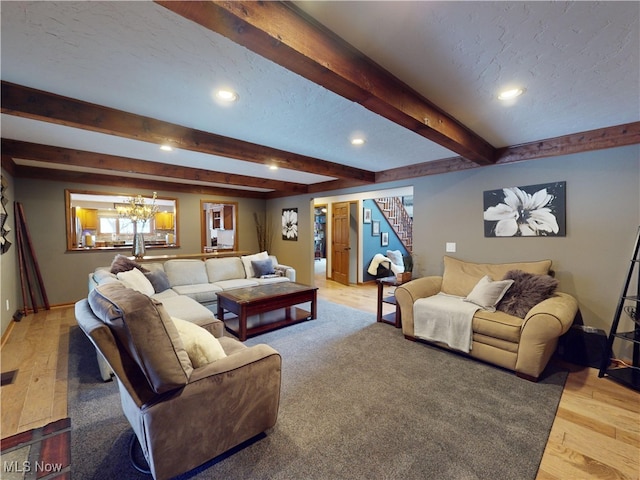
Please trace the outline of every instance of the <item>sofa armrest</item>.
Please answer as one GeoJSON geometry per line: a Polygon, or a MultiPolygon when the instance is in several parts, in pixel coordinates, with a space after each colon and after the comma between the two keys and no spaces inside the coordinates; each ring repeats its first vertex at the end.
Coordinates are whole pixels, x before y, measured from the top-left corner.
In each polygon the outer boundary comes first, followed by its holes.
{"type": "Polygon", "coordinates": [[[398,286],[395,291],[396,304],[401,313],[403,335],[414,338],[413,304],[417,299],[431,296],[440,292],[442,283],[442,276],[430,276],[416,279],[398,286]]]}
{"type": "Polygon", "coordinates": [[[568,331],[573,323],[578,310],[578,302],[574,297],[565,293],[557,292],[554,296],[534,306],[527,314],[522,325],[516,365],[516,372],[526,377],[538,378],[544,368],[555,351],[559,337],[568,331]]]}
{"type": "Polygon", "coordinates": [[[273,266],[275,270],[280,270],[285,272],[285,277],[289,279],[292,283],[296,281],[296,271],[293,267],[286,265],[281,264],[277,264],[273,266]]]}
{"type": "Polygon", "coordinates": [[[279,353],[271,347],[265,344],[260,344],[251,347],[243,348],[230,354],[225,357],[194,370],[189,380],[189,384],[196,382],[204,378],[227,373],[233,372],[249,364],[264,360],[271,356],[277,357],[277,362],[279,366],[281,362],[279,353]]]}

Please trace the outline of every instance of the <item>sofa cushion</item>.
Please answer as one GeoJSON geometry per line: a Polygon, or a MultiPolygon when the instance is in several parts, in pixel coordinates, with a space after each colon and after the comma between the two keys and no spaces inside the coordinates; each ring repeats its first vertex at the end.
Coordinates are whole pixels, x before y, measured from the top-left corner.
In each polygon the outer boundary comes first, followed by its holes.
{"type": "Polygon", "coordinates": [[[116,275],[110,272],[108,268],[104,267],[100,267],[95,269],[93,273],[93,280],[98,284],[115,281],[117,281],[116,275]]]}
{"type": "Polygon", "coordinates": [[[262,277],[266,275],[275,275],[275,272],[273,264],[270,258],[263,260],[252,260],[251,263],[254,274],[254,277],[258,278],[262,277]]]}
{"type": "Polygon", "coordinates": [[[240,288],[251,287],[256,286],[260,284],[258,279],[239,279],[234,279],[218,281],[213,285],[223,290],[228,290],[240,288]]]}
{"type": "Polygon", "coordinates": [[[524,319],[530,309],[539,303],[553,296],[559,281],[548,275],[537,275],[525,272],[521,270],[510,270],[503,278],[513,280],[513,285],[506,293],[498,305],[498,310],[524,319]]]}
{"type": "Polygon", "coordinates": [[[444,270],[441,291],[448,294],[465,297],[470,293],[473,288],[483,276],[488,275],[492,278],[497,279],[502,279],[508,271],[518,269],[529,273],[538,274],[547,274],[551,266],[551,260],[546,260],[530,262],[507,263],[501,264],[483,264],[463,261],[449,256],[444,256],[444,270]]]}
{"type": "Polygon", "coordinates": [[[187,296],[200,303],[209,303],[217,301],[217,293],[223,289],[214,284],[204,283],[202,284],[194,284],[173,286],[172,289],[180,295],[187,296]]]}
{"type": "Polygon", "coordinates": [[[513,284],[513,280],[506,280],[492,281],[488,275],[485,275],[476,285],[464,300],[475,304],[486,310],[495,311],[495,308],[498,303],[503,297],[509,288],[513,284]]]}
{"type": "Polygon", "coordinates": [[[474,338],[478,334],[502,340],[510,343],[519,344],[523,320],[519,318],[500,311],[491,312],[486,310],[478,310],[475,314],[472,321],[472,329],[474,333],[474,338]]]}
{"type": "Polygon", "coordinates": [[[175,317],[171,317],[181,338],[193,367],[198,368],[227,356],[219,341],[209,332],[203,328],[190,322],[175,317]]]}
{"type": "Polygon", "coordinates": [[[170,284],[169,279],[164,270],[154,270],[156,271],[151,271],[144,274],[149,281],[152,285],[154,289],[154,293],[160,293],[165,291],[171,288],[170,284]]]}
{"type": "Polygon", "coordinates": [[[278,276],[270,276],[263,278],[256,278],[252,280],[254,280],[260,285],[262,285],[274,283],[279,283],[286,282],[290,281],[290,279],[286,277],[277,275],[278,276]]]}
{"type": "Polygon", "coordinates": [[[117,278],[127,287],[149,296],[153,295],[155,291],[153,286],[145,274],[136,268],[126,271],[117,273],[117,278]]]}
{"type": "Polygon", "coordinates": [[[142,273],[149,271],[136,262],[123,255],[119,254],[114,257],[110,267],[110,272],[114,274],[121,272],[128,271],[135,268],[139,269],[142,273]]]}
{"type": "Polygon", "coordinates": [[[169,279],[172,288],[177,286],[188,285],[206,284],[209,283],[204,262],[200,260],[180,259],[176,260],[168,260],[164,265],[164,269],[169,279]]]}
{"type": "Polygon", "coordinates": [[[174,296],[162,299],[163,306],[170,316],[174,316],[193,323],[206,329],[215,336],[218,337],[222,334],[223,323],[216,319],[212,311],[191,298],[183,295],[179,295],[175,294],[174,296]]]}
{"type": "Polygon", "coordinates": [[[255,275],[251,262],[255,260],[265,260],[269,258],[268,252],[264,251],[259,253],[251,255],[243,256],[240,257],[244,266],[246,278],[251,278],[255,277],[255,275]]]}
{"type": "Polygon", "coordinates": [[[91,291],[88,298],[91,308],[96,316],[110,327],[114,335],[141,370],[154,392],[161,393],[185,386],[193,370],[187,353],[178,332],[169,315],[161,304],[149,297],[126,287],[120,283],[109,283],[97,287],[91,291]]]}
{"type": "Polygon", "coordinates": [[[222,258],[212,258],[205,261],[206,270],[209,282],[212,283],[225,280],[242,279],[246,278],[245,270],[242,261],[239,257],[226,257],[222,258]]]}

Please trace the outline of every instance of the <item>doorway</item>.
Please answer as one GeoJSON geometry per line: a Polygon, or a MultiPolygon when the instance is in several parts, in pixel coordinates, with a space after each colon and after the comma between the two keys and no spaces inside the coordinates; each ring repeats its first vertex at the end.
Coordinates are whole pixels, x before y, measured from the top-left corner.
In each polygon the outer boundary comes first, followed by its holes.
{"type": "Polygon", "coordinates": [[[327,260],[327,225],[326,221],[327,217],[327,205],[318,205],[314,207],[314,275],[317,276],[321,275],[325,277],[327,276],[326,268],[327,260]]]}
{"type": "Polygon", "coordinates": [[[353,202],[341,202],[332,204],[331,209],[331,276],[332,280],[345,285],[357,282],[358,224],[357,209],[357,203],[353,202]]]}

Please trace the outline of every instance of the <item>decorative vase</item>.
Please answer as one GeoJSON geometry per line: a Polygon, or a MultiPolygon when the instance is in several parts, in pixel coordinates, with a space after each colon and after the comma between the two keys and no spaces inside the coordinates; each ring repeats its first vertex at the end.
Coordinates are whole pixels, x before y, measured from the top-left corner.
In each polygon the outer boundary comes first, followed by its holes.
{"type": "Polygon", "coordinates": [[[132,252],[133,256],[137,259],[142,259],[145,254],[145,243],[143,233],[135,233],[133,240],[133,247],[132,252]]]}
{"type": "Polygon", "coordinates": [[[142,232],[138,233],[138,226],[137,221],[133,221],[133,234],[132,255],[137,259],[142,259],[145,254],[145,246],[144,237],[142,232]]]}

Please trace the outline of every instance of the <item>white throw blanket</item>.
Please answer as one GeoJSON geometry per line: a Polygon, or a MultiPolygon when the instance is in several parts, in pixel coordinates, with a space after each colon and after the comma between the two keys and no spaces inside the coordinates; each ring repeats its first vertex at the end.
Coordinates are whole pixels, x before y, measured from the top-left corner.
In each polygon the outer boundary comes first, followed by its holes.
{"type": "Polygon", "coordinates": [[[376,275],[378,266],[381,263],[385,262],[389,262],[390,266],[390,270],[395,274],[402,273],[404,272],[404,266],[400,266],[395,264],[387,257],[379,253],[376,253],[371,261],[367,271],[371,275],[376,275]]]}
{"type": "Polygon", "coordinates": [[[454,349],[469,353],[472,345],[472,319],[475,313],[480,307],[473,303],[463,301],[463,297],[460,297],[439,293],[433,296],[416,300],[413,307],[414,325],[414,334],[417,338],[444,343],[454,349]]]}

